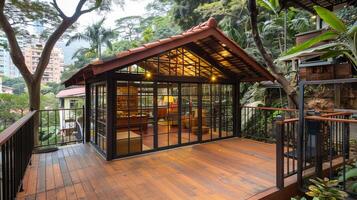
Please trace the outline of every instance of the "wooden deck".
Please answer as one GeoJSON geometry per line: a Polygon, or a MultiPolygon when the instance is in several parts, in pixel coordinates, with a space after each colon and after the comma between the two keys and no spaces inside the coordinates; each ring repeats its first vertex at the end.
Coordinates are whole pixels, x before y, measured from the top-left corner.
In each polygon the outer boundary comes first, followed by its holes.
{"type": "Polygon", "coordinates": [[[65,147],[56,152],[37,155],[33,155],[32,164],[27,170],[24,181],[24,191],[18,194],[18,199],[111,199],[194,199],[246,199],[256,194],[275,186],[275,145],[252,141],[245,139],[234,138],[219,141],[174,149],[125,159],[106,162],[98,155],[90,145],[86,144],[74,145],[65,147]]]}

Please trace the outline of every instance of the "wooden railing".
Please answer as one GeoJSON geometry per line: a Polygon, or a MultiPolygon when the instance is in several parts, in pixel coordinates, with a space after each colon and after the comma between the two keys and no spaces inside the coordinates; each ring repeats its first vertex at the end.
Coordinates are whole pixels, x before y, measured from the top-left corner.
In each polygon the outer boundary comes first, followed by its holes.
{"type": "Polygon", "coordinates": [[[1,161],[0,167],[1,169],[0,190],[1,200],[15,199],[17,193],[22,187],[22,181],[26,168],[30,162],[32,153],[34,146],[34,118],[36,114],[36,111],[32,111],[27,114],[19,120],[0,133],[1,161]]]}

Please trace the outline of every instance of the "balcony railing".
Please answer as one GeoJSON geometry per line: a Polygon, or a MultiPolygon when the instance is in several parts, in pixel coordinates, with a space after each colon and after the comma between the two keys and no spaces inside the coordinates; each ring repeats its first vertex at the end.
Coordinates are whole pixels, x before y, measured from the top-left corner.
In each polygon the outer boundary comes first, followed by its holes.
{"type": "MultiPolygon", "coordinates": [[[[242,108],[242,136],[254,139],[271,138],[270,142],[276,142],[276,179],[278,188],[284,188],[284,181],[291,176],[295,176],[303,178],[310,176],[327,176],[331,178],[336,176],[334,171],[337,162],[341,167],[343,175],[348,170],[347,167],[351,160],[349,156],[350,123],[357,123],[357,120],[349,119],[351,114],[343,112],[338,113],[334,112],[325,112],[317,116],[305,116],[305,129],[302,136],[299,138],[299,122],[297,111],[293,109],[258,107],[252,107],[246,106],[242,108]]],[[[36,112],[31,112],[6,129],[0,136],[1,152],[1,184],[0,191],[2,199],[13,199],[20,188],[21,190],[21,181],[23,177],[27,166],[30,161],[32,150],[36,147],[59,146],[70,144],[83,142],[84,112],[84,108],[66,109],[42,110],[36,112]],[[39,119],[39,126],[34,128],[34,118],[37,115],[39,119]],[[34,139],[34,130],[38,131],[38,138],[34,139]],[[33,141],[38,142],[35,146],[33,141]]],[[[344,175],[341,187],[346,188],[346,178],[344,175]]]]}
{"type": "Polygon", "coordinates": [[[283,108],[261,107],[243,106],[241,113],[241,123],[242,137],[256,140],[272,142],[275,142],[275,136],[273,133],[273,122],[277,116],[283,116],[286,118],[292,118],[297,116],[297,110],[293,109],[283,108]]]}
{"type": "Polygon", "coordinates": [[[0,135],[0,145],[1,149],[0,168],[1,171],[0,176],[0,195],[2,200],[15,199],[17,191],[21,190],[22,184],[22,180],[24,176],[27,167],[30,162],[31,157],[34,146],[34,118],[37,111],[34,111],[29,113],[3,131],[0,135]]]}
{"type": "Polygon", "coordinates": [[[84,118],[84,106],[79,108],[63,109],[64,108],[59,109],[39,110],[39,122],[37,144],[36,142],[35,148],[38,148],[52,146],[56,147],[65,145],[79,143],[83,142],[83,136],[84,118]]]}
{"type": "Polygon", "coordinates": [[[284,181],[289,177],[293,175],[297,175],[297,180],[301,179],[300,187],[303,188],[304,180],[316,176],[321,178],[326,177],[333,179],[340,179],[341,183],[341,189],[346,189],[346,171],[353,160],[350,156],[350,136],[351,132],[350,128],[351,124],[357,124],[357,120],[350,119],[352,113],[344,112],[337,112],[333,113],[327,113],[323,114],[315,113],[311,116],[305,116],[303,135],[299,137],[299,118],[285,119],[280,116],[276,118],[275,123],[276,147],[277,187],[281,189],[284,188],[284,181]],[[335,172],[339,166],[341,171],[335,172]]]}

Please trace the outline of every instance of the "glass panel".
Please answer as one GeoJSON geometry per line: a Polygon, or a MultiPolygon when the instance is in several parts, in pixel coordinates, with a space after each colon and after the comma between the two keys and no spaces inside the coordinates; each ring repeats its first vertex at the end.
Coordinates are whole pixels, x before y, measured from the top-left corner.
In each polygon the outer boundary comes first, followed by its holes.
{"type": "Polygon", "coordinates": [[[198,84],[194,84],[184,83],[186,84],[181,84],[181,103],[182,101],[181,109],[182,121],[181,136],[181,140],[182,144],[187,143],[194,142],[198,140],[198,135],[199,131],[198,126],[198,93],[197,88],[198,90],[198,84]]]}
{"type": "Polygon", "coordinates": [[[120,156],[136,153],[153,149],[154,133],[154,119],[153,112],[154,114],[153,101],[154,97],[153,90],[153,82],[129,81],[117,81],[117,120],[116,125],[117,129],[116,154],[120,156]]]}
{"type": "Polygon", "coordinates": [[[106,134],[107,110],[107,97],[106,95],[107,91],[106,84],[94,84],[90,86],[90,99],[91,103],[90,114],[90,141],[94,144],[98,146],[105,154],[106,152],[106,140],[107,132],[106,134]]]}
{"type": "Polygon", "coordinates": [[[202,89],[202,108],[202,140],[207,141],[218,138],[232,136],[233,134],[233,86],[231,85],[207,84],[203,84],[202,89]]]}
{"type": "Polygon", "coordinates": [[[95,85],[91,85],[90,90],[91,91],[90,94],[91,107],[90,116],[90,141],[93,143],[97,142],[96,141],[95,136],[96,136],[95,132],[96,132],[96,98],[96,87],[95,85]]]}
{"type": "Polygon", "coordinates": [[[222,124],[221,136],[224,137],[233,136],[233,86],[231,85],[222,85],[222,104],[221,102],[222,107],[221,112],[222,119],[221,126],[222,124]]]}
{"type": "Polygon", "coordinates": [[[96,86],[97,88],[97,118],[96,122],[97,130],[97,134],[96,143],[100,149],[106,152],[107,147],[106,146],[106,135],[107,137],[106,130],[106,126],[107,108],[107,104],[106,99],[107,101],[106,91],[107,89],[105,84],[101,84],[96,86]]]}
{"type": "Polygon", "coordinates": [[[146,70],[143,68],[135,64],[124,68],[117,71],[115,72],[118,73],[123,73],[138,74],[142,74],[146,73],[146,70]]]}
{"type": "Polygon", "coordinates": [[[158,83],[158,98],[157,96],[158,104],[158,146],[161,147],[176,145],[178,144],[178,124],[179,120],[178,119],[179,115],[178,110],[178,83],[158,83]]]}

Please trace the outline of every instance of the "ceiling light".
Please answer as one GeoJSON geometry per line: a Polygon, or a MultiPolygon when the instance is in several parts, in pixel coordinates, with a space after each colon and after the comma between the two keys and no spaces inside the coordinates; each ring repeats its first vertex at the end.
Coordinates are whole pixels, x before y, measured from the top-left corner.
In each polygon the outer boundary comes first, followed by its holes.
{"type": "Polygon", "coordinates": [[[153,76],[152,75],[151,72],[146,72],[145,75],[146,78],[149,79],[153,76]]]}
{"type": "Polygon", "coordinates": [[[215,78],[217,77],[213,75],[212,77],[211,75],[211,81],[214,82],[215,82],[217,78],[215,78]]]}

